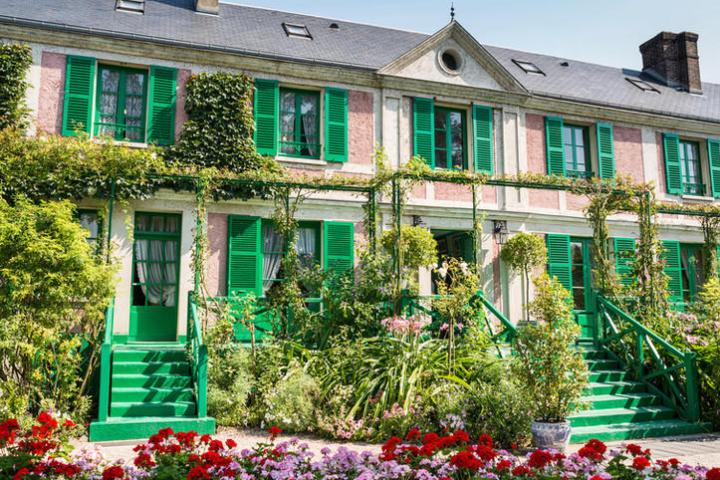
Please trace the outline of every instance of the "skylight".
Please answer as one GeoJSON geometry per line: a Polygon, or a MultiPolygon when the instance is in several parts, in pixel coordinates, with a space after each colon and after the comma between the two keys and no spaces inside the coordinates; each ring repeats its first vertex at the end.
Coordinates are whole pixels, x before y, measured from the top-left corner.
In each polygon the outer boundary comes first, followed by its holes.
{"type": "Polygon", "coordinates": [[[660,94],[661,92],[653,86],[647,82],[636,78],[632,78],[626,77],[626,80],[641,90],[647,92],[654,92],[660,94]]]}
{"type": "Polygon", "coordinates": [[[544,75],[546,74],[538,67],[534,63],[527,61],[512,59],[513,63],[514,63],[526,73],[544,75]]]}
{"type": "Polygon", "coordinates": [[[286,33],[290,37],[294,37],[312,39],[312,37],[308,29],[305,25],[293,24],[283,22],[283,27],[286,33]]]}
{"type": "Polygon", "coordinates": [[[129,12],[132,13],[138,13],[143,14],[145,7],[145,0],[116,0],[116,10],[129,12]]]}

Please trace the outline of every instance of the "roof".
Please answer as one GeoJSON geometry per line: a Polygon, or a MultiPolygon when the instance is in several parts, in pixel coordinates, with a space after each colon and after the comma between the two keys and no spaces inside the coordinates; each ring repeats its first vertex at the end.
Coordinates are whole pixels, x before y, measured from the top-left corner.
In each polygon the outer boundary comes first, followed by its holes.
{"type": "MultiPolygon", "coordinates": [[[[142,40],[238,53],[377,71],[422,43],[431,35],[345,21],[233,4],[222,4],[219,16],[195,13],[192,0],[146,0],[145,15],[115,11],[115,0],[32,0],[30,7],[28,0],[3,0],[0,4],[0,23],[13,23],[142,40]],[[288,37],[281,26],[283,22],[306,25],[312,36],[312,40],[288,37]],[[338,23],[339,29],[329,29],[330,23],[338,23]]],[[[703,95],[694,95],[665,86],[635,70],[616,68],[486,45],[487,51],[530,92],[537,95],[674,116],[720,122],[720,85],[703,82],[703,95]],[[534,62],[546,75],[525,74],[512,59],[534,62]],[[652,84],[660,93],[642,91],[627,81],[626,77],[642,79],[652,84]]]]}

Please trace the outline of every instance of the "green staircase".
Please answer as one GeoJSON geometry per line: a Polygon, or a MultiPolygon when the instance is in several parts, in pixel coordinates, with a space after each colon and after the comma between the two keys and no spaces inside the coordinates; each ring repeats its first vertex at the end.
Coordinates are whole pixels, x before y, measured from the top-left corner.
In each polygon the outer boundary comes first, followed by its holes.
{"type": "Polygon", "coordinates": [[[157,346],[118,346],[113,347],[110,380],[110,389],[108,415],[105,420],[99,420],[90,424],[90,441],[102,441],[136,439],[146,438],[155,433],[161,428],[170,427],[177,431],[195,430],[199,433],[215,433],[215,421],[200,412],[194,390],[191,366],[184,345],[157,346]]]}
{"type": "Polygon", "coordinates": [[[605,441],[636,439],[701,433],[707,431],[708,426],[704,424],[689,422],[680,418],[675,408],[665,405],[662,396],[650,392],[646,383],[637,381],[602,349],[589,344],[580,346],[587,363],[589,372],[589,383],[582,400],[589,408],[574,415],[570,419],[572,430],[571,442],[576,443],[583,443],[593,438],[605,441]]]}

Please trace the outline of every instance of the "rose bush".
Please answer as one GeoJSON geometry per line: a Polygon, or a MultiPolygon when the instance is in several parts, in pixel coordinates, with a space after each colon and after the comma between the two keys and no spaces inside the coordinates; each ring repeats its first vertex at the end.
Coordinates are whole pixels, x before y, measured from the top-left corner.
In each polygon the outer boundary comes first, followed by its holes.
{"type": "Polygon", "coordinates": [[[612,451],[599,440],[592,440],[576,453],[568,456],[554,451],[536,450],[524,457],[496,448],[491,437],[483,435],[473,441],[465,431],[458,430],[441,434],[411,428],[404,437],[391,437],[382,447],[381,453],[355,452],[340,446],[335,452],[325,448],[318,459],[298,440],[275,442],[282,430],[274,426],[268,430],[270,440],[251,449],[240,449],[233,439],[223,441],[193,432],[176,432],[166,427],[134,448],[135,458],[125,464],[109,464],[85,452],[72,455],[65,451],[67,436],[75,426],[70,422],[62,422],[43,412],[32,427],[23,430],[16,420],[10,419],[0,423],[0,478],[15,480],[56,479],[100,480],[181,479],[194,480],[269,479],[276,480],[353,479],[462,480],[476,478],[499,480],[563,480],[572,479],[595,480],[720,480],[720,469],[685,465],[675,459],[653,460],[650,451],[632,443],[612,451]]]}

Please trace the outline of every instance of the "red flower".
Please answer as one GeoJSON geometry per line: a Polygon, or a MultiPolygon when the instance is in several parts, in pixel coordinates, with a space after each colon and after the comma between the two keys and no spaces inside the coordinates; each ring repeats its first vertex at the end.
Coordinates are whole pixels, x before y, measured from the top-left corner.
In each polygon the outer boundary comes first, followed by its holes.
{"type": "Polygon", "coordinates": [[[720,468],[713,468],[709,470],[708,470],[706,474],[706,480],[720,480],[720,468]]]}
{"type": "Polygon", "coordinates": [[[13,476],[13,480],[20,480],[30,473],[30,470],[26,468],[22,468],[13,476]]]}
{"type": "Polygon", "coordinates": [[[146,453],[141,453],[136,457],[134,461],[134,465],[138,467],[143,467],[147,468],[155,466],[155,463],[152,458],[150,454],[146,453]]]}
{"type": "Polygon", "coordinates": [[[517,477],[526,476],[533,476],[532,472],[527,466],[523,465],[519,465],[512,470],[512,475],[517,477]]]}
{"type": "Polygon", "coordinates": [[[490,446],[484,445],[475,445],[475,452],[483,461],[488,462],[495,458],[497,454],[494,449],[490,446]]]}
{"type": "Polygon", "coordinates": [[[44,425],[48,425],[52,429],[56,428],[58,424],[54,417],[48,412],[43,411],[39,413],[37,419],[36,417],[37,422],[44,425]]]}
{"type": "Polygon", "coordinates": [[[544,450],[534,450],[529,457],[527,463],[531,468],[541,469],[553,461],[553,454],[548,451],[544,450]]]}
{"type": "Polygon", "coordinates": [[[63,424],[62,426],[65,428],[72,428],[76,426],[75,422],[74,422],[70,419],[66,419],[63,424]]]}
{"type": "Polygon", "coordinates": [[[169,427],[168,427],[161,429],[158,431],[158,435],[166,439],[173,435],[174,433],[173,429],[169,427]]]}
{"type": "Polygon", "coordinates": [[[643,452],[642,447],[636,444],[629,444],[627,445],[626,446],[626,451],[632,455],[635,456],[641,455],[643,452]]]}
{"type": "MultiPolygon", "coordinates": [[[[487,434],[482,434],[479,438],[477,443],[479,444],[477,445],[482,445],[487,446],[492,448],[493,446],[493,439],[487,434]]],[[[515,444],[514,443],[513,449],[517,449],[517,445],[515,444]]]]}
{"type": "Polygon", "coordinates": [[[437,443],[440,439],[439,435],[437,433],[431,432],[426,434],[425,434],[422,439],[422,443],[425,445],[433,443],[437,443]]]}
{"type": "Polygon", "coordinates": [[[602,476],[598,475],[594,475],[588,480],[605,480],[602,476]]]}
{"type": "Polygon", "coordinates": [[[188,480],[201,479],[210,479],[210,475],[206,469],[200,466],[194,466],[189,472],[187,478],[188,480]]]}
{"type": "Polygon", "coordinates": [[[458,430],[454,432],[452,436],[456,443],[467,443],[471,440],[469,436],[465,431],[461,430],[458,430]]]}
{"type": "Polygon", "coordinates": [[[415,427],[412,427],[408,432],[406,436],[406,440],[410,441],[413,440],[420,438],[421,434],[421,432],[419,428],[415,427]]]}
{"type": "Polygon", "coordinates": [[[633,468],[639,471],[643,470],[651,465],[649,459],[643,456],[637,456],[633,459],[632,468],[633,468]]]}
{"type": "Polygon", "coordinates": [[[474,456],[472,452],[466,449],[453,455],[450,460],[451,465],[453,465],[460,469],[479,470],[483,466],[483,462],[474,456]]]}
{"type": "Polygon", "coordinates": [[[501,472],[507,470],[512,466],[512,461],[511,461],[507,459],[503,459],[498,462],[496,466],[496,471],[501,472]]]}
{"type": "Polygon", "coordinates": [[[6,420],[0,424],[0,444],[2,443],[13,444],[15,440],[15,432],[20,428],[17,420],[13,418],[6,420]]]}
{"type": "MultiPolygon", "coordinates": [[[[671,466],[676,467],[680,464],[680,461],[676,458],[670,458],[668,461],[668,462],[671,466]]],[[[720,480],[720,478],[718,479],[719,480],[720,480]]]]}
{"type": "Polygon", "coordinates": [[[200,437],[200,441],[203,443],[209,443],[211,439],[211,437],[209,434],[205,434],[200,437]]]}
{"type": "Polygon", "coordinates": [[[102,480],[109,480],[122,479],[125,473],[122,467],[118,466],[110,466],[105,469],[102,474],[102,480]]]}
{"type": "Polygon", "coordinates": [[[273,440],[279,435],[282,433],[282,429],[276,426],[272,426],[266,431],[270,434],[271,440],[273,440]]]}
{"type": "Polygon", "coordinates": [[[232,439],[227,439],[226,442],[227,447],[231,449],[237,447],[237,443],[232,439]]]}
{"type": "Polygon", "coordinates": [[[219,440],[215,439],[210,442],[208,449],[211,451],[218,451],[222,450],[224,446],[222,442],[219,440]]]}

